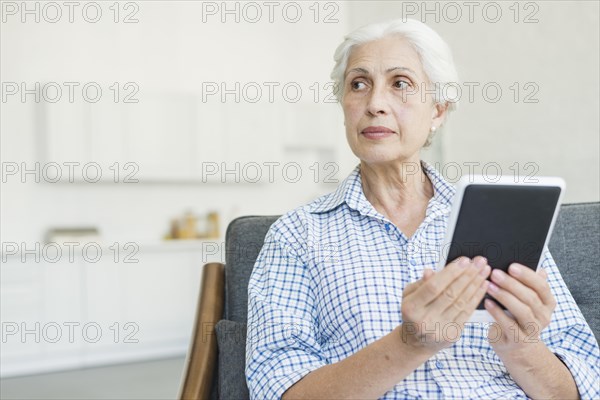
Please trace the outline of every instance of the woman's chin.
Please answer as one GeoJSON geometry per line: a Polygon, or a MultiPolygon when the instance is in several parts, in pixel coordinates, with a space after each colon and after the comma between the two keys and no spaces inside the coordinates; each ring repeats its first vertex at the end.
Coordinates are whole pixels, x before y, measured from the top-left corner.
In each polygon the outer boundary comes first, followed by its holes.
{"type": "Polygon", "coordinates": [[[364,154],[361,156],[359,155],[358,157],[361,161],[371,165],[384,164],[395,162],[402,159],[401,155],[397,154],[387,154],[364,154]]]}

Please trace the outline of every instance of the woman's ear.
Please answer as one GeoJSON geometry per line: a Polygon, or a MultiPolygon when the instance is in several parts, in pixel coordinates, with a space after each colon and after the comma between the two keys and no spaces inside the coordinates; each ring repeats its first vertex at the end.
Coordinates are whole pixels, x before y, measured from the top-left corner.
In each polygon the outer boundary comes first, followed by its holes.
{"type": "Polygon", "coordinates": [[[432,126],[434,126],[438,128],[443,124],[446,118],[448,110],[448,103],[446,102],[444,103],[436,103],[433,108],[432,111],[432,126]]]}

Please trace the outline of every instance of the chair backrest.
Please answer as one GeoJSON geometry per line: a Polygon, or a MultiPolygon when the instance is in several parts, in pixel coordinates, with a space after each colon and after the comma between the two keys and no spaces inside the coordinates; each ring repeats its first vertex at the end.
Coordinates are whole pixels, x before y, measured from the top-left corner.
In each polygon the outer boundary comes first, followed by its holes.
{"type": "Polygon", "coordinates": [[[263,245],[266,234],[273,223],[277,220],[280,216],[244,216],[235,219],[229,224],[226,233],[225,276],[225,298],[224,319],[245,323],[247,319],[247,289],[250,276],[257,257],[263,245]]]}
{"type": "MultiPolygon", "coordinates": [[[[600,202],[588,203],[565,204],[561,208],[549,248],[557,264],[566,283],[595,334],[597,339],[600,335],[600,202]]],[[[226,259],[225,276],[226,282],[224,319],[245,323],[247,319],[247,288],[250,275],[257,256],[261,249],[268,229],[279,216],[245,216],[236,219],[229,224],[226,234],[226,259]]]]}
{"type": "Polygon", "coordinates": [[[548,247],[559,269],[564,280],[595,335],[597,340],[600,338],[600,202],[580,203],[562,205],[555,228],[548,247]]]}

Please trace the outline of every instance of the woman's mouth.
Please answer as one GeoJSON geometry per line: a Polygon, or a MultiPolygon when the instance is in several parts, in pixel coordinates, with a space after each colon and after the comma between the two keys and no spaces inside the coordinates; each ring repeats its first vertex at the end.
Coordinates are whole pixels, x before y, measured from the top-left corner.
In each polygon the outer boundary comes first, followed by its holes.
{"type": "Polygon", "coordinates": [[[380,126],[370,126],[372,127],[368,127],[361,131],[361,134],[365,136],[366,138],[371,139],[380,139],[385,138],[394,134],[395,132],[392,130],[386,127],[380,126]]]}

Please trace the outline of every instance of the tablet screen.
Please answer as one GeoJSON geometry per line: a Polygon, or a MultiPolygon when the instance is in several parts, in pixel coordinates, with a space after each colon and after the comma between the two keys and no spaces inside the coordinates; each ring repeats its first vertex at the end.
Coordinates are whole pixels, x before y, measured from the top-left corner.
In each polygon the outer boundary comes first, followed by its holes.
{"type": "MultiPolygon", "coordinates": [[[[465,188],[461,205],[449,250],[446,264],[460,256],[474,257],[480,255],[487,257],[490,267],[506,270],[511,263],[516,262],[527,266],[535,270],[539,262],[560,196],[561,188],[553,186],[499,185],[489,185],[471,184],[465,188]]],[[[483,302],[477,308],[484,309],[483,302]]]]}

